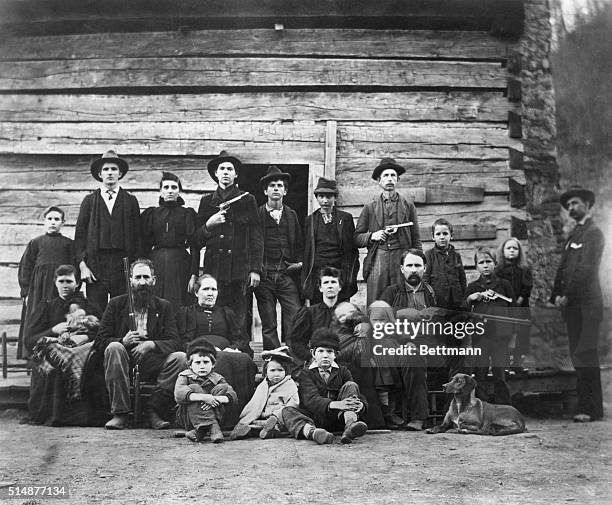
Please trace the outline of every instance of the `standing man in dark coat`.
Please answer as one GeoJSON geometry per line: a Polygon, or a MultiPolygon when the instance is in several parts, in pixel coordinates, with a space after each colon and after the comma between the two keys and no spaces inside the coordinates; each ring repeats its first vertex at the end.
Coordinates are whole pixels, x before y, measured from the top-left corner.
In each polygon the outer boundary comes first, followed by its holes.
{"type": "Polygon", "coordinates": [[[237,315],[240,328],[245,326],[247,307],[247,290],[259,286],[263,260],[263,241],[258,217],[256,201],[254,196],[238,189],[235,182],[243,163],[238,158],[223,151],[208,163],[208,172],[218,185],[216,191],[211,194],[203,196],[200,202],[198,213],[198,233],[200,245],[206,246],[203,267],[203,272],[211,275],[217,279],[219,291],[218,305],[231,307],[237,315]],[[222,204],[238,197],[242,197],[227,207],[222,204]]]}
{"type": "Polygon", "coordinates": [[[400,176],[406,170],[390,158],[383,158],[372,174],[372,179],[376,181],[383,191],[378,198],[366,204],[361,213],[356,227],[355,240],[356,246],[369,248],[364,262],[363,275],[367,283],[367,302],[368,306],[379,297],[388,286],[402,282],[402,275],[397,267],[400,263],[400,257],[403,252],[411,248],[421,249],[421,243],[416,209],[413,203],[397,193],[396,188],[400,176]],[[411,223],[413,225],[399,228],[393,233],[386,232],[386,226],[411,223]]]}
{"type": "Polygon", "coordinates": [[[594,223],[591,216],[591,209],[595,202],[595,196],[592,191],[578,187],[574,187],[560,196],[561,205],[568,211],[570,217],[576,222],[576,226],[568,236],[554,283],[551,300],[561,310],[567,327],[571,360],[576,371],[578,404],[574,422],[588,422],[603,417],[602,392],[598,351],[599,330],[603,315],[603,301],[599,278],[599,268],[604,248],[604,234],[594,223]]]}
{"type": "Polygon", "coordinates": [[[276,304],[278,299],[282,312],[282,332],[283,342],[287,338],[292,320],[301,305],[298,287],[293,277],[302,268],[303,240],[301,228],[295,211],[283,203],[283,199],[287,192],[292,175],[280,171],[277,166],[270,166],[266,175],[259,180],[267,197],[267,202],[258,208],[258,216],[261,227],[264,247],[263,258],[263,269],[260,284],[255,290],[262,325],[263,345],[264,350],[272,350],[280,346],[277,328],[276,304]]]}
{"type": "Polygon", "coordinates": [[[357,276],[359,268],[359,261],[358,250],[352,241],[355,229],[351,214],[336,209],[336,200],[338,196],[337,181],[320,177],[314,192],[320,208],[306,218],[305,227],[305,239],[304,266],[302,270],[302,282],[303,296],[312,303],[319,303],[323,300],[319,288],[320,280],[318,275],[321,269],[328,266],[338,269],[341,273],[341,279],[342,289],[338,297],[338,302],[347,301],[357,292],[357,276]]]}
{"type": "Polygon", "coordinates": [[[168,417],[174,404],[174,386],[179,373],[187,367],[183,346],[177,330],[174,311],[169,301],[153,296],[155,280],[153,263],[147,259],[138,259],[130,266],[130,279],[133,296],[134,318],[137,329],[132,329],[131,318],[127,294],[113,298],[105,310],[94,345],[96,351],[103,354],[105,379],[110,401],[113,418],[105,424],[106,429],[118,430],[127,427],[128,421],[127,417],[131,409],[130,398],[130,371],[134,364],[138,363],[143,380],[155,380],[157,385],[149,401],[148,417],[152,428],[157,429],[168,428],[171,424],[161,418],[168,417]]]}
{"type": "Polygon", "coordinates": [[[127,256],[131,262],[140,255],[142,246],[139,202],[135,197],[119,186],[119,180],[123,178],[129,169],[128,163],[114,152],[109,150],[102,157],[95,160],[91,165],[90,170],[93,177],[102,183],[101,187],[83,199],[75,228],[75,243],[76,255],[80,270],[81,280],[87,282],[87,297],[103,310],[107,305],[109,298],[125,293],[125,283],[122,258],[127,256]]]}

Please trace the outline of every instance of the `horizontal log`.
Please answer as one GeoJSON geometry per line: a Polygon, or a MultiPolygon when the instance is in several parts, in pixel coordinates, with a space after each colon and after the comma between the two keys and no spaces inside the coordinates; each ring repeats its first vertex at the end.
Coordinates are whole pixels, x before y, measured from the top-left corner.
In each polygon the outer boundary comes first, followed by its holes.
{"type": "MultiPolygon", "coordinates": [[[[491,159],[454,159],[432,158],[404,158],[398,157],[394,159],[406,169],[406,173],[401,176],[401,181],[407,180],[411,177],[420,178],[443,176],[455,177],[459,176],[490,177],[505,177],[514,176],[517,172],[509,168],[506,150],[506,157],[499,160],[491,159]]],[[[364,178],[364,171],[368,179],[381,158],[376,158],[370,153],[364,153],[364,157],[338,157],[336,172],[338,177],[345,177],[364,178]]],[[[502,153],[505,151],[497,151],[502,153]]]]}
{"type": "Polygon", "coordinates": [[[0,265],[0,299],[11,298],[20,298],[20,290],[17,277],[17,265],[0,265]]]}
{"type": "Polygon", "coordinates": [[[201,121],[204,117],[207,121],[244,120],[272,121],[283,120],[334,120],[343,121],[362,120],[395,121],[487,121],[507,123],[508,112],[513,107],[501,93],[488,91],[454,92],[399,92],[395,93],[335,92],[221,93],[174,94],[141,96],[135,95],[60,94],[44,95],[31,94],[0,95],[0,121],[37,122],[82,122],[86,121],[101,122],[152,122],[201,121]]]}
{"type": "Polygon", "coordinates": [[[15,320],[21,318],[22,305],[21,300],[15,300],[5,299],[0,301],[0,319],[5,320],[15,320]]]}
{"type": "MultiPolygon", "coordinates": [[[[46,190],[36,191],[24,191],[0,190],[0,223],[9,224],[36,224],[42,222],[42,213],[49,205],[56,205],[62,208],[66,215],[66,220],[70,225],[76,222],[81,202],[88,191],[50,191],[46,190]]],[[[157,206],[159,195],[158,191],[131,191],[137,198],[142,210],[151,206],[157,206]]],[[[183,197],[187,206],[197,209],[202,193],[184,193],[183,197]]]]}
{"type": "MultiPolygon", "coordinates": [[[[524,177],[516,177],[517,172],[507,170],[490,174],[486,172],[482,175],[467,173],[452,173],[448,174],[444,172],[424,173],[413,174],[408,164],[408,172],[401,176],[399,186],[408,188],[412,187],[425,186],[436,184],[480,187],[484,188],[485,194],[505,194],[509,192],[508,185],[508,179],[513,176],[515,180],[524,182],[524,177]]],[[[336,177],[341,193],[355,189],[368,189],[372,191],[378,190],[376,182],[372,180],[368,172],[341,171],[336,177]]],[[[372,169],[376,163],[372,163],[372,169]]]]}
{"type": "MultiPolygon", "coordinates": [[[[23,248],[34,238],[45,233],[44,227],[40,224],[34,225],[16,225],[0,224],[0,246],[18,246],[23,248]]],[[[70,238],[74,238],[74,226],[70,225],[64,225],[61,230],[62,234],[70,238]]],[[[4,257],[0,255],[0,258],[4,260],[4,257]]]]}
{"type": "MultiPolygon", "coordinates": [[[[421,187],[399,188],[398,192],[404,196],[410,198],[413,202],[422,204],[445,203],[468,203],[481,202],[484,198],[484,189],[477,187],[468,187],[456,185],[449,186],[437,184],[432,186],[421,187]]],[[[376,193],[373,194],[372,188],[365,189],[349,188],[340,188],[341,192],[339,196],[339,205],[346,206],[363,205],[376,197],[376,193]]]]}
{"type": "Polygon", "coordinates": [[[514,146],[520,142],[509,139],[507,128],[485,123],[440,123],[436,122],[420,123],[380,122],[376,123],[362,123],[338,123],[338,142],[413,143],[452,145],[458,145],[514,146]]]}
{"type": "Polygon", "coordinates": [[[346,26],[382,27],[390,25],[404,28],[435,29],[484,30],[500,29],[499,24],[508,25],[505,32],[517,36],[522,28],[523,10],[521,0],[454,0],[450,6],[447,0],[430,0],[426,2],[409,2],[393,0],[343,2],[320,0],[306,2],[295,0],[269,0],[265,2],[248,0],[229,0],[222,2],[214,0],[160,0],[153,2],[142,0],[106,0],[103,10],[94,2],[84,2],[76,0],[49,1],[41,0],[4,0],[0,6],[0,20],[9,28],[14,24],[32,34],[82,32],[135,31],[165,29],[214,27],[233,28],[237,26],[269,26],[272,21],[284,22],[292,26],[321,26],[325,27],[346,26]]]}
{"type": "Polygon", "coordinates": [[[337,159],[336,166],[337,170],[355,169],[359,171],[371,171],[382,158],[389,157],[394,158],[398,163],[407,164],[413,159],[460,160],[483,160],[506,161],[508,157],[508,148],[494,147],[483,145],[457,144],[439,144],[423,142],[402,143],[382,142],[369,142],[355,141],[353,142],[337,142],[337,159]]]}
{"type": "Polygon", "coordinates": [[[299,123],[230,122],[168,123],[0,123],[0,153],[39,154],[88,154],[97,155],[112,146],[122,155],[215,155],[225,149],[254,163],[282,163],[287,160],[292,163],[307,163],[322,162],[324,158],[325,127],[323,123],[315,124],[311,122],[299,123]]]}
{"type": "Polygon", "coordinates": [[[340,86],[419,87],[460,87],[505,89],[507,84],[506,70],[498,63],[480,62],[457,62],[416,60],[281,58],[152,58],[57,60],[14,62],[0,62],[0,90],[35,90],[112,88],[127,87],[155,87],[160,88],[186,86],[231,88],[235,87],[340,86]]]}
{"type": "Polygon", "coordinates": [[[0,58],[4,60],[78,59],[107,58],[180,57],[196,57],[220,55],[320,56],[430,58],[485,60],[505,60],[514,46],[484,32],[470,31],[430,31],[347,29],[286,29],[281,31],[270,29],[252,29],[248,30],[196,30],[182,33],[177,31],[125,33],[108,33],[6,38],[0,42],[0,58]]]}

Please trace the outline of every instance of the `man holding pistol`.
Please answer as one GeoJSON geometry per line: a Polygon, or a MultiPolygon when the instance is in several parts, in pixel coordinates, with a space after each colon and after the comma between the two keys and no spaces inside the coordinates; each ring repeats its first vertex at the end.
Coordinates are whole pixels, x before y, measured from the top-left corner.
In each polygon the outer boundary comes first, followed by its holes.
{"type": "Polygon", "coordinates": [[[238,158],[223,151],[208,163],[208,171],[213,180],[218,184],[216,191],[201,198],[198,213],[198,239],[200,247],[206,246],[203,265],[203,272],[211,275],[217,279],[219,292],[218,305],[231,307],[237,315],[239,327],[244,329],[247,310],[247,288],[255,288],[259,285],[263,259],[263,241],[255,197],[249,193],[239,190],[235,183],[242,165],[238,158]]]}
{"type": "Polygon", "coordinates": [[[363,208],[357,223],[354,239],[356,247],[367,247],[368,251],[364,262],[363,275],[367,283],[367,301],[368,305],[377,300],[388,286],[402,283],[402,275],[398,267],[403,251],[413,248],[422,249],[416,209],[413,203],[395,191],[400,177],[406,170],[391,158],[384,158],[374,170],[371,177],[382,188],[382,194],[363,208]]]}

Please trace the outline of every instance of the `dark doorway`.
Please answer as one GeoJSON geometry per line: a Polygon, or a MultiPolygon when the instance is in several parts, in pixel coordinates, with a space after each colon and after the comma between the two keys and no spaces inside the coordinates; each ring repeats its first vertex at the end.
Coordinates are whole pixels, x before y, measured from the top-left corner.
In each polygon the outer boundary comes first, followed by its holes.
{"type": "MultiPolygon", "coordinates": [[[[292,180],[287,194],[283,201],[287,205],[297,213],[302,229],[308,212],[308,197],[309,165],[283,164],[274,164],[282,171],[291,174],[292,180]]],[[[266,201],[266,197],[263,192],[263,189],[259,182],[260,178],[266,175],[269,164],[264,165],[244,164],[238,178],[238,185],[241,190],[247,191],[255,196],[258,206],[263,205],[266,201]]]]}

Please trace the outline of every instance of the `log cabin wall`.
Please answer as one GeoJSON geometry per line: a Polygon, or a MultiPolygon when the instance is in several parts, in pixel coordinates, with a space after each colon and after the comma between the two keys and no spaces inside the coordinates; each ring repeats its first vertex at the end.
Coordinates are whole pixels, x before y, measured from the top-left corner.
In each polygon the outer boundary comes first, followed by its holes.
{"type": "Polygon", "coordinates": [[[18,304],[17,263],[28,241],[39,234],[42,210],[53,203],[67,210],[66,235],[72,237],[81,199],[96,186],[88,171],[92,159],[111,147],[128,159],[131,169],[121,184],[136,195],[143,209],[157,203],[160,170],[171,170],[182,178],[187,204],[196,207],[202,193],[215,187],[204,168],[207,160],[224,148],[237,153],[247,163],[309,164],[312,185],[319,174],[338,178],[341,207],[357,217],[363,205],[379,192],[369,174],[381,157],[393,157],[407,168],[399,189],[413,197],[418,209],[422,236],[430,241],[429,227],[436,217],[446,217],[456,226],[455,243],[473,277],[473,250],[476,245],[496,246],[503,238],[519,231],[525,220],[521,144],[518,49],[523,17],[521,0],[470,0],[418,2],[376,1],[268,1],[93,2],[1,1],[0,6],[0,261],[0,292],[3,313],[15,316],[18,304]]]}

